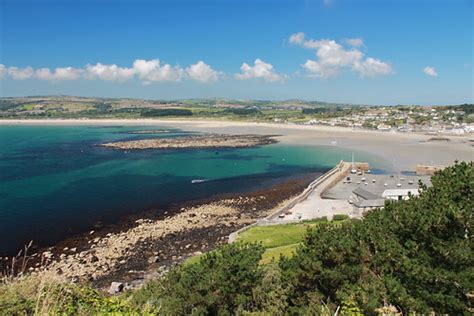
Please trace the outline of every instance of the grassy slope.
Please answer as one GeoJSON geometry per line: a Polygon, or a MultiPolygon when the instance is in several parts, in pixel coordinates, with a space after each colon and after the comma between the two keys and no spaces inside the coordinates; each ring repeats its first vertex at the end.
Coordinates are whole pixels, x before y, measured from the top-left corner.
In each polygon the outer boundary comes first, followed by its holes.
{"type": "MultiPolygon", "coordinates": [[[[277,225],[252,227],[239,235],[237,241],[252,243],[258,242],[261,243],[266,250],[262,257],[261,264],[267,264],[279,259],[281,255],[288,257],[292,256],[298,246],[303,240],[308,228],[317,225],[322,222],[326,222],[325,218],[316,220],[307,221],[300,223],[277,225]]],[[[197,255],[187,259],[183,264],[189,264],[196,263],[202,255],[197,255]]],[[[331,223],[336,223],[339,221],[334,221],[331,223]]]]}

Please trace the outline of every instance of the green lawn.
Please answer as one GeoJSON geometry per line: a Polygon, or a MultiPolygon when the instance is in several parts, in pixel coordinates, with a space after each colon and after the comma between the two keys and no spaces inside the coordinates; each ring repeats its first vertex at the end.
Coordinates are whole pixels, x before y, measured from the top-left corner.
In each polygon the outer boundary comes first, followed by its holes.
{"type": "Polygon", "coordinates": [[[237,240],[251,243],[254,242],[261,242],[265,248],[269,248],[278,247],[286,245],[293,244],[300,242],[306,232],[309,225],[307,224],[286,224],[284,225],[260,226],[250,228],[239,235],[237,240]]]}
{"type": "MultiPolygon", "coordinates": [[[[260,262],[262,264],[269,264],[273,259],[276,261],[283,255],[288,257],[293,255],[298,245],[302,242],[308,228],[323,223],[327,222],[325,218],[324,219],[320,219],[298,223],[278,225],[262,226],[255,226],[239,234],[237,241],[247,242],[249,243],[260,242],[266,249],[260,262]]],[[[202,255],[198,255],[189,258],[184,261],[184,264],[191,264],[197,262],[202,255]]],[[[346,217],[341,216],[328,223],[336,224],[346,220],[346,217]]]]}
{"type": "Polygon", "coordinates": [[[262,256],[262,259],[260,260],[260,264],[265,265],[270,263],[273,261],[277,262],[282,254],[283,256],[288,257],[292,257],[295,252],[297,248],[300,243],[296,243],[294,244],[293,244],[266,249],[266,250],[262,256]]]}

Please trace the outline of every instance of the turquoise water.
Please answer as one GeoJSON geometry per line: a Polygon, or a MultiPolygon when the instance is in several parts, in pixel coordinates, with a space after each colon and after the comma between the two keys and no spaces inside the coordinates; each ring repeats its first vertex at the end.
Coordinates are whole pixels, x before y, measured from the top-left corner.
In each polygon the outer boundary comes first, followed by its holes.
{"type": "MultiPolygon", "coordinates": [[[[323,172],[331,168],[341,159],[351,160],[351,153],[335,147],[301,147],[278,144],[256,148],[215,150],[153,150],[124,152],[95,146],[103,142],[154,137],[179,137],[189,132],[166,129],[167,133],[150,135],[129,134],[131,131],[160,128],[121,126],[0,126],[0,254],[12,254],[31,240],[40,245],[49,245],[73,234],[91,229],[98,221],[109,223],[127,214],[152,209],[160,209],[171,203],[177,203],[189,200],[213,197],[218,194],[242,192],[268,187],[280,181],[314,172],[323,172]],[[205,183],[191,184],[192,179],[207,179],[205,183]]],[[[363,153],[358,153],[359,158],[369,160],[363,153]]]]}

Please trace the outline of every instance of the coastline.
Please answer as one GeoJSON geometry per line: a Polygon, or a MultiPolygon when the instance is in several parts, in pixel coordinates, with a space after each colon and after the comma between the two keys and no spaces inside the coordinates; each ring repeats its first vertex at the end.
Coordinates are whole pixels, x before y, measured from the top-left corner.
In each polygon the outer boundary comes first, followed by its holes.
{"type": "MultiPolygon", "coordinates": [[[[38,274],[44,274],[73,282],[90,281],[97,287],[105,287],[112,281],[125,281],[143,280],[148,275],[155,276],[170,266],[183,260],[187,257],[211,250],[222,243],[226,243],[229,234],[271,213],[280,204],[301,193],[314,178],[309,176],[299,180],[277,184],[269,189],[227,196],[221,196],[205,201],[189,201],[181,205],[173,206],[159,214],[143,213],[128,216],[116,224],[108,225],[103,229],[75,236],[58,243],[55,247],[41,248],[42,256],[37,255],[29,267],[38,274]],[[44,270],[35,265],[43,261],[48,261],[49,265],[44,270]]],[[[226,121],[196,120],[24,120],[10,121],[0,120],[0,125],[136,125],[148,126],[156,125],[206,133],[276,135],[281,143],[289,145],[328,146],[335,142],[337,147],[359,151],[364,151],[388,161],[396,159],[393,163],[394,170],[413,170],[416,163],[449,164],[455,160],[472,160],[474,151],[471,136],[463,137],[455,136],[449,137],[449,141],[429,141],[433,135],[392,133],[366,130],[353,130],[348,128],[324,126],[314,126],[226,121]]]]}
{"type": "Polygon", "coordinates": [[[464,161],[472,161],[474,154],[474,135],[454,136],[442,136],[450,141],[440,141],[432,140],[433,136],[419,133],[399,133],[331,126],[313,125],[304,125],[221,120],[183,119],[40,119],[38,120],[0,120],[0,126],[31,125],[55,125],[59,126],[78,125],[116,125],[131,126],[135,125],[148,126],[156,125],[206,133],[236,134],[281,135],[277,138],[282,144],[293,145],[316,146],[336,146],[347,150],[362,151],[386,161],[391,165],[386,167],[394,172],[407,171],[414,171],[417,164],[432,165],[448,165],[453,164],[455,160],[464,161]]]}
{"type": "Polygon", "coordinates": [[[29,258],[28,271],[35,275],[42,275],[74,282],[89,281],[97,288],[105,288],[113,281],[119,280],[125,282],[133,281],[140,284],[148,277],[152,277],[166,269],[190,256],[211,250],[221,244],[227,243],[227,237],[232,232],[255,221],[259,218],[269,214],[286,201],[304,190],[317,174],[312,174],[301,177],[287,180],[265,189],[239,194],[224,194],[207,200],[190,201],[160,209],[160,212],[150,211],[131,215],[91,233],[87,232],[67,238],[50,247],[41,247],[32,251],[37,254],[29,258]]]}

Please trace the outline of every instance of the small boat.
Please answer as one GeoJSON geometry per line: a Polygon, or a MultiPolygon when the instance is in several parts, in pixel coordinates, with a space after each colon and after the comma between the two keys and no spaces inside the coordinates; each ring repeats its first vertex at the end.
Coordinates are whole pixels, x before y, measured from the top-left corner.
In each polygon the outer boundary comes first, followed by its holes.
{"type": "Polygon", "coordinates": [[[369,173],[370,175],[371,171],[370,168],[369,170],[368,168],[367,173],[369,173]]]}
{"type": "Polygon", "coordinates": [[[413,183],[412,179],[411,181],[410,179],[408,182],[409,185],[412,185],[413,183]]]}
{"type": "Polygon", "coordinates": [[[191,182],[193,184],[197,184],[202,183],[208,180],[204,179],[193,179],[191,182]]]}
{"type": "Polygon", "coordinates": [[[359,175],[362,175],[362,172],[360,171],[356,173],[359,175]]]}
{"type": "Polygon", "coordinates": [[[401,183],[396,183],[398,184],[395,186],[400,187],[402,186],[401,183]]]}

